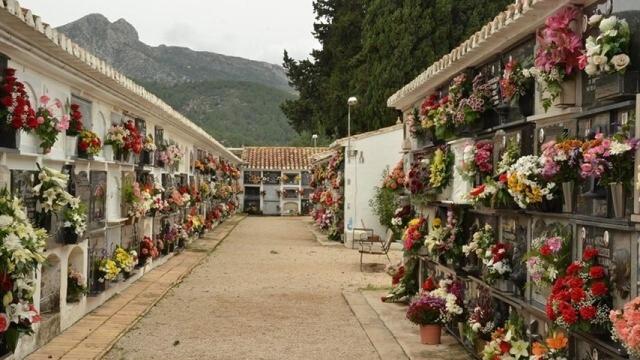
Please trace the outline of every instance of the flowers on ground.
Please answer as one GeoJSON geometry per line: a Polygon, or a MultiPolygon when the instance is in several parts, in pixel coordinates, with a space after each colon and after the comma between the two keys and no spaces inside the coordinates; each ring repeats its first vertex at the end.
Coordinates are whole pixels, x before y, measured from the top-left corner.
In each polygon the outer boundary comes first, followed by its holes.
{"type": "Polygon", "coordinates": [[[546,305],[546,312],[549,319],[564,329],[588,331],[593,327],[604,327],[608,323],[610,310],[608,304],[609,288],[606,282],[605,268],[595,263],[599,251],[592,247],[588,247],[583,251],[582,261],[575,261],[568,266],[565,275],[556,279],[554,283],[546,305]]]}
{"type": "Polygon", "coordinates": [[[630,63],[630,58],[627,54],[629,50],[631,35],[629,25],[626,20],[617,18],[616,16],[604,17],[601,15],[597,14],[590,17],[589,22],[589,26],[594,27],[598,26],[598,32],[597,36],[589,36],[586,40],[586,52],[580,59],[585,72],[590,76],[596,76],[605,73],[625,72],[630,63]]]}

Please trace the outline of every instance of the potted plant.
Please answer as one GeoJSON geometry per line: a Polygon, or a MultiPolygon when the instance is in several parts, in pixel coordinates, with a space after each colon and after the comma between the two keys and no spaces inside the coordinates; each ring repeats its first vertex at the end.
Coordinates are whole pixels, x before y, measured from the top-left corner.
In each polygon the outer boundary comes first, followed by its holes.
{"type": "Polygon", "coordinates": [[[72,104],[68,105],[67,113],[69,114],[65,115],[69,118],[69,125],[66,131],[65,148],[65,152],[68,157],[76,157],[78,154],[79,136],[83,130],[82,113],[80,112],[80,108],[78,104],[72,104]]]}
{"type": "Polygon", "coordinates": [[[95,266],[96,281],[95,283],[95,291],[99,293],[105,290],[109,287],[109,282],[116,282],[120,273],[120,269],[114,261],[108,258],[104,258],[96,261],[95,266]]]}
{"type": "Polygon", "coordinates": [[[120,246],[118,245],[115,250],[112,259],[120,270],[123,275],[125,279],[129,278],[133,273],[135,266],[137,263],[137,253],[134,251],[128,251],[120,246]]]}
{"type": "Polygon", "coordinates": [[[138,263],[143,266],[159,256],[158,250],[153,241],[150,237],[146,236],[143,239],[140,244],[140,249],[138,259],[138,263]]]}
{"type": "Polygon", "coordinates": [[[436,345],[441,343],[442,314],[445,310],[446,305],[446,301],[439,297],[427,293],[420,296],[409,304],[406,316],[413,323],[419,325],[420,329],[420,338],[422,344],[432,345],[436,345]]]}
{"type": "Polygon", "coordinates": [[[108,131],[104,142],[105,146],[110,146],[112,149],[114,155],[114,159],[118,161],[128,161],[128,152],[125,151],[125,138],[127,135],[127,131],[123,125],[119,124],[114,124],[108,131]]]}
{"type": "Polygon", "coordinates": [[[88,293],[87,288],[86,281],[83,275],[72,267],[70,265],[68,269],[67,284],[67,292],[66,299],[67,303],[72,303],[79,302],[82,296],[88,293]]]}

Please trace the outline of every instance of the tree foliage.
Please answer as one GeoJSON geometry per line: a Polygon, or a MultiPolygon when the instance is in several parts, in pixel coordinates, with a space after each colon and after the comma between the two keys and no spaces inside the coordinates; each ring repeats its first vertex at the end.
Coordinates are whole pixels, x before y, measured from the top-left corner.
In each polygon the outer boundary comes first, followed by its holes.
{"type": "Polygon", "coordinates": [[[280,106],[296,131],[308,130],[334,138],[345,136],[347,132],[347,108],[346,99],[350,96],[357,96],[360,101],[352,115],[352,133],[374,130],[395,123],[398,114],[386,106],[386,101],[394,92],[413,79],[427,67],[478,30],[513,0],[314,0],[316,19],[314,35],[321,44],[321,49],[312,51],[310,59],[294,60],[285,52],[284,67],[292,87],[299,91],[299,98],[288,100],[280,106]]]}

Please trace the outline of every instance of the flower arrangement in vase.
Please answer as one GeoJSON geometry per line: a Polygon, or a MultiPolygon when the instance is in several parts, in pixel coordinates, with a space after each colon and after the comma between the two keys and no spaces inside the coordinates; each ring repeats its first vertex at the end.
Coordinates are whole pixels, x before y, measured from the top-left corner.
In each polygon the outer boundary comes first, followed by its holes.
{"type": "Polygon", "coordinates": [[[120,160],[124,160],[125,146],[125,139],[127,136],[127,131],[122,124],[113,124],[107,132],[104,143],[105,146],[110,146],[112,147],[115,159],[120,160]]]}
{"type": "Polygon", "coordinates": [[[606,281],[606,272],[604,267],[597,264],[598,250],[592,247],[588,247],[583,251],[582,260],[572,262],[567,268],[564,276],[558,277],[553,284],[551,293],[548,298],[546,306],[547,317],[559,327],[569,330],[593,331],[599,329],[604,329],[608,326],[610,307],[609,287],[606,281]]]}
{"type": "Polygon", "coordinates": [[[609,186],[611,192],[614,212],[615,217],[624,217],[625,213],[625,191],[629,191],[634,174],[635,151],[638,146],[638,139],[628,137],[622,133],[615,134],[612,138],[606,138],[602,133],[598,133],[593,140],[585,141],[582,147],[582,162],[580,166],[580,175],[585,179],[592,177],[602,186],[609,186]]]}
{"type": "Polygon", "coordinates": [[[638,335],[640,331],[640,297],[637,297],[632,300],[624,304],[623,308],[618,310],[611,310],[609,316],[612,326],[612,339],[620,343],[630,355],[636,358],[640,358],[640,338],[638,335]]]}
{"type": "Polygon", "coordinates": [[[474,144],[467,144],[463,150],[463,157],[457,169],[460,175],[466,180],[472,182],[476,180],[476,176],[483,178],[486,176],[490,176],[493,172],[492,156],[493,152],[493,143],[486,141],[480,141],[474,144]]]}
{"type": "Polygon", "coordinates": [[[480,353],[488,341],[491,341],[491,335],[496,328],[495,317],[495,308],[492,297],[487,289],[481,289],[478,298],[471,300],[469,313],[465,336],[469,341],[475,345],[476,352],[480,353]]]}
{"type": "Polygon", "coordinates": [[[526,95],[527,86],[531,81],[531,77],[528,69],[524,69],[521,63],[514,58],[510,57],[508,62],[505,65],[499,82],[501,99],[504,104],[509,104],[518,100],[522,96],[526,95]]]}
{"type": "Polygon", "coordinates": [[[446,299],[428,294],[423,294],[410,303],[406,316],[411,322],[420,326],[421,343],[432,345],[440,344],[441,340],[441,327],[444,322],[443,315],[446,310],[446,299]]]}
{"type": "Polygon", "coordinates": [[[545,200],[553,200],[556,187],[555,183],[550,181],[545,181],[542,175],[542,167],[538,156],[531,155],[521,157],[511,166],[507,172],[507,190],[513,199],[520,208],[525,209],[533,205],[540,205],[545,200]]]}
{"type": "Polygon", "coordinates": [[[569,339],[561,330],[555,330],[550,333],[543,342],[535,341],[532,345],[530,360],[565,360],[569,359],[569,339]]]}
{"type": "Polygon", "coordinates": [[[81,131],[84,129],[83,120],[82,122],[83,116],[80,110],[80,106],[72,102],[68,107],[69,126],[66,130],[66,136],[74,137],[75,136],[79,136],[81,131]]]}
{"type": "Polygon", "coordinates": [[[562,185],[563,205],[563,211],[570,213],[573,211],[573,197],[575,184],[580,178],[580,165],[582,162],[582,154],[581,149],[583,144],[582,141],[575,139],[562,139],[557,141],[553,140],[545,143],[541,146],[541,154],[539,160],[542,167],[542,177],[547,181],[562,185]]]}
{"type": "Polygon", "coordinates": [[[482,114],[486,111],[491,108],[491,97],[493,96],[491,87],[487,82],[485,77],[481,72],[474,77],[472,83],[471,90],[468,96],[459,100],[457,108],[454,113],[453,118],[457,128],[463,128],[468,126],[472,126],[478,123],[482,114]]]}
{"type": "Polygon", "coordinates": [[[66,299],[67,303],[72,303],[80,301],[81,297],[85,295],[88,291],[85,278],[80,272],[69,266],[68,270],[67,279],[67,290],[66,299]]]}
{"type": "Polygon", "coordinates": [[[120,246],[118,245],[115,250],[113,254],[112,259],[121,272],[126,278],[130,277],[137,263],[137,253],[134,251],[128,251],[120,246]]]}
{"type": "Polygon", "coordinates": [[[528,74],[534,76],[541,86],[543,95],[542,103],[546,112],[562,92],[562,82],[582,68],[579,59],[583,51],[582,37],[580,31],[575,30],[577,21],[581,15],[580,10],[573,6],[567,6],[552,16],[546,19],[544,28],[537,33],[537,49],[535,57],[535,67],[529,69],[528,74]]]}
{"type": "Polygon", "coordinates": [[[417,195],[422,194],[425,189],[427,185],[428,177],[428,162],[425,158],[423,160],[414,162],[411,167],[407,174],[407,178],[405,182],[405,187],[409,190],[412,195],[417,195]]]}
{"type": "Polygon", "coordinates": [[[76,205],[64,207],[62,219],[63,221],[63,228],[65,229],[64,238],[66,244],[76,244],[79,237],[83,236],[87,228],[87,210],[86,205],[82,202],[80,202],[76,205]]]}
{"type": "Polygon", "coordinates": [[[511,263],[511,248],[510,244],[500,243],[496,243],[491,245],[484,255],[482,259],[485,268],[485,272],[483,277],[484,281],[491,285],[495,284],[499,280],[503,280],[507,279],[512,270],[511,263]]]}
{"type": "Polygon", "coordinates": [[[36,273],[38,269],[45,261],[44,253],[46,244],[47,232],[41,228],[35,229],[29,221],[25,212],[23,203],[19,198],[11,195],[7,188],[0,190],[0,235],[3,245],[0,249],[0,261],[5,265],[0,273],[0,280],[3,292],[3,300],[0,304],[0,335],[8,350],[13,351],[16,347],[18,341],[21,336],[33,334],[33,325],[40,321],[40,317],[33,303],[33,294],[36,287],[36,273]]]}
{"type": "Polygon", "coordinates": [[[3,95],[0,101],[4,108],[0,112],[0,116],[6,116],[7,123],[11,125],[13,129],[18,130],[22,129],[26,130],[35,128],[38,124],[36,119],[35,112],[31,105],[26,89],[23,83],[18,80],[15,74],[16,70],[11,68],[4,69],[4,80],[1,89],[3,95]]]}
{"type": "Polygon", "coordinates": [[[135,220],[141,218],[147,214],[151,209],[153,202],[151,194],[136,181],[125,181],[122,187],[122,203],[127,206],[127,215],[131,220],[135,220]]]}
{"type": "Polygon", "coordinates": [[[78,144],[79,154],[85,157],[93,157],[99,155],[102,148],[102,143],[100,139],[95,132],[88,130],[82,130],[79,136],[79,140],[78,144]]]}
{"type": "Polygon", "coordinates": [[[434,153],[429,165],[429,182],[428,190],[430,193],[437,194],[441,193],[449,184],[452,178],[452,170],[454,159],[453,153],[448,148],[438,148],[434,153]]]}
{"type": "Polygon", "coordinates": [[[392,226],[395,233],[399,233],[408,226],[409,222],[415,217],[415,211],[411,205],[406,205],[397,208],[394,212],[393,216],[390,222],[392,226]]]}
{"type": "Polygon", "coordinates": [[[571,234],[558,226],[552,231],[544,234],[532,240],[531,250],[526,256],[526,264],[528,273],[533,284],[538,287],[546,287],[552,285],[558,276],[564,276],[564,271],[570,262],[571,250],[571,234]]]}
{"type": "MultiPolygon", "coordinates": [[[[478,270],[480,263],[491,246],[496,243],[495,234],[492,225],[486,224],[473,233],[470,242],[462,246],[462,253],[469,259],[474,260],[477,265],[475,268],[478,270]]],[[[474,262],[470,262],[471,265],[474,262]]]]}
{"type": "Polygon", "coordinates": [[[403,242],[405,251],[410,251],[417,250],[421,245],[421,241],[427,232],[427,223],[426,219],[422,217],[418,217],[411,220],[406,228],[402,237],[403,242]]]}
{"type": "Polygon", "coordinates": [[[97,282],[103,284],[109,281],[117,281],[119,275],[122,270],[117,266],[116,262],[108,258],[104,258],[96,262],[97,276],[97,282]]]}
{"type": "Polygon", "coordinates": [[[522,320],[515,315],[511,315],[511,317],[504,327],[497,328],[491,335],[491,341],[487,343],[482,352],[482,360],[508,359],[519,360],[529,360],[529,342],[524,340],[524,336],[522,320]]]}
{"type": "Polygon", "coordinates": [[[631,33],[629,25],[626,20],[620,19],[615,16],[604,17],[603,15],[595,14],[589,18],[588,23],[589,27],[597,27],[598,31],[597,36],[591,36],[587,37],[585,46],[587,50],[580,59],[581,65],[587,75],[591,77],[603,74],[622,73],[626,70],[630,63],[630,58],[628,55],[631,38],[631,33]]]}
{"type": "Polygon", "coordinates": [[[459,254],[459,248],[457,247],[456,240],[460,234],[460,229],[458,226],[458,222],[453,211],[448,209],[447,214],[447,223],[442,227],[442,221],[438,218],[434,218],[432,229],[424,238],[424,245],[434,259],[443,261],[450,260],[456,260],[459,254]]]}
{"type": "Polygon", "coordinates": [[[383,186],[388,189],[394,191],[402,191],[404,188],[406,173],[405,175],[403,162],[401,159],[391,171],[387,173],[383,181],[383,186]]]}
{"type": "Polygon", "coordinates": [[[511,167],[520,157],[520,149],[518,143],[511,139],[507,144],[504,150],[500,156],[499,162],[495,165],[494,170],[496,175],[492,178],[485,178],[484,183],[479,185],[471,190],[466,198],[473,204],[483,203],[488,206],[495,207],[506,207],[511,205],[513,201],[507,188],[508,178],[507,174],[511,167]]]}
{"type": "Polygon", "coordinates": [[[38,126],[32,129],[41,141],[40,146],[44,154],[48,154],[56,142],[60,132],[65,132],[69,127],[69,116],[64,113],[60,120],[54,117],[53,113],[55,110],[62,111],[62,102],[59,100],[54,101],[52,105],[49,105],[50,98],[46,95],[42,95],[39,100],[40,104],[36,110],[36,119],[38,126]]]}
{"type": "Polygon", "coordinates": [[[143,265],[147,263],[150,263],[152,259],[159,257],[159,252],[156,246],[151,238],[145,235],[143,239],[140,243],[140,249],[138,259],[140,264],[143,265]]]}

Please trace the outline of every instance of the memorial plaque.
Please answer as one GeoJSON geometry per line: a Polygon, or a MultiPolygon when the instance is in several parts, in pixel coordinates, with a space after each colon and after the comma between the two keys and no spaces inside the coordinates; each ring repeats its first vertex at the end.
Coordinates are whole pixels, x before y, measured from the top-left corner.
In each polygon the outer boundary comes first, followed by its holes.
{"type": "Polygon", "coordinates": [[[10,170],[11,184],[11,191],[13,195],[21,198],[28,218],[35,221],[36,216],[37,198],[33,191],[33,187],[37,184],[37,171],[21,170],[10,170]]]}
{"type": "Polygon", "coordinates": [[[90,194],[91,196],[89,204],[89,227],[93,229],[103,227],[106,214],[106,207],[107,173],[104,171],[90,171],[90,194]]]}

